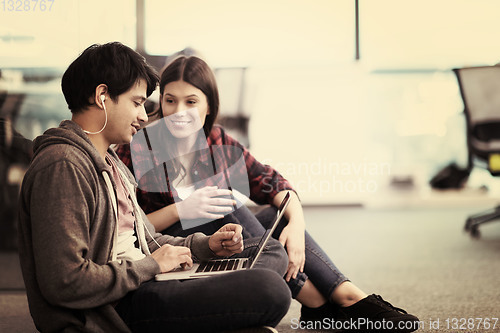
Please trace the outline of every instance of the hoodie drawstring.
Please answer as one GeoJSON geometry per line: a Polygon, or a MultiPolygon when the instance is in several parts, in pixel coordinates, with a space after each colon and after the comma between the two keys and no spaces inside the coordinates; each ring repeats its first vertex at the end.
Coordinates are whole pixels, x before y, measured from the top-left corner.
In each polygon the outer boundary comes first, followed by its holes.
{"type": "Polygon", "coordinates": [[[117,236],[118,228],[118,211],[116,195],[111,181],[109,176],[107,172],[103,170],[102,174],[106,184],[108,188],[108,194],[111,200],[115,217],[115,222],[116,220],[113,237],[112,256],[112,261],[116,261],[117,259],[117,255],[116,250],[117,246],[117,242],[118,234],[117,236]]]}

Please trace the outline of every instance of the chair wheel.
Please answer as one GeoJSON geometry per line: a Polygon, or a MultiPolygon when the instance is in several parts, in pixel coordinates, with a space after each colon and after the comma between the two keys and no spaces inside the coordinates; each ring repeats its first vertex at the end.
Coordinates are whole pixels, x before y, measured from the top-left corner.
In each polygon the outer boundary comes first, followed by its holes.
{"type": "Polygon", "coordinates": [[[478,226],[471,226],[473,227],[469,227],[470,231],[470,235],[475,238],[479,238],[480,236],[480,232],[478,228],[478,226]]]}

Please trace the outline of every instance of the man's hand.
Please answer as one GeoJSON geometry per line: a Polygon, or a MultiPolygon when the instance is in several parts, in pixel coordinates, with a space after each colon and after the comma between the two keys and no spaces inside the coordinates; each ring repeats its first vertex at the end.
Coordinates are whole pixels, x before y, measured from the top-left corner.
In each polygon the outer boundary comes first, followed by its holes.
{"type": "Polygon", "coordinates": [[[241,253],[244,247],[242,233],[242,229],[241,225],[235,224],[226,224],[210,237],[209,242],[209,247],[216,255],[221,257],[230,256],[237,253],[241,253]]]}
{"type": "Polygon", "coordinates": [[[160,248],[152,253],[151,255],[156,261],[159,265],[162,273],[171,271],[176,268],[180,266],[184,268],[188,268],[192,267],[193,263],[191,256],[191,252],[189,248],[180,246],[174,246],[166,244],[160,248]]]}

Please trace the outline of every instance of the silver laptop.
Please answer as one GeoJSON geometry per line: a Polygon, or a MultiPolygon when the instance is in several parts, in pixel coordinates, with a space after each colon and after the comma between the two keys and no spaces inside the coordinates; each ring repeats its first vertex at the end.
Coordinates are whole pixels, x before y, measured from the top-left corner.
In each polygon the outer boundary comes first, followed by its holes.
{"type": "Polygon", "coordinates": [[[172,271],[155,275],[157,276],[154,278],[158,281],[162,281],[179,279],[186,279],[203,278],[215,275],[228,273],[239,270],[252,269],[263,251],[265,246],[272,235],[283,215],[289,202],[290,195],[288,192],[281,203],[274,221],[269,229],[267,229],[258,244],[257,249],[250,257],[244,258],[234,258],[216,259],[198,263],[194,263],[192,267],[186,270],[181,268],[180,267],[172,271]]]}

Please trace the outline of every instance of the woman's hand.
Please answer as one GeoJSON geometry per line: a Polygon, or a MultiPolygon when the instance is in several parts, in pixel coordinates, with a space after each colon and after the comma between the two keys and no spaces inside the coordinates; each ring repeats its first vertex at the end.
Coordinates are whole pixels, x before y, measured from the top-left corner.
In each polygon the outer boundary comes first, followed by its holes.
{"type": "Polygon", "coordinates": [[[287,283],[291,278],[295,279],[299,271],[303,273],[305,262],[305,227],[303,222],[295,221],[291,219],[288,224],[281,233],[279,239],[280,243],[286,248],[288,254],[289,260],[288,268],[285,277],[287,283]]]}
{"type": "Polygon", "coordinates": [[[186,199],[176,204],[177,211],[179,216],[179,220],[187,219],[204,218],[214,220],[219,219],[224,217],[224,213],[228,213],[231,212],[236,204],[236,200],[220,197],[223,196],[227,196],[231,195],[232,191],[225,189],[220,189],[216,186],[207,186],[196,190],[186,199]]]}
{"type": "Polygon", "coordinates": [[[181,246],[174,246],[167,244],[165,244],[157,250],[152,253],[151,255],[156,261],[160,267],[162,273],[171,271],[176,268],[180,266],[183,268],[187,268],[192,267],[193,263],[191,256],[191,252],[189,248],[181,246]]]}
{"type": "Polygon", "coordinates": [[[232,254],[241,253],[243,250],[244,246],[243,242],[242,229],[241,225],[235,224],[226,224],[210,237],[209,242],[209,246],[212,251],[218,256],[224,257],[234,255],[232,254]]]}

